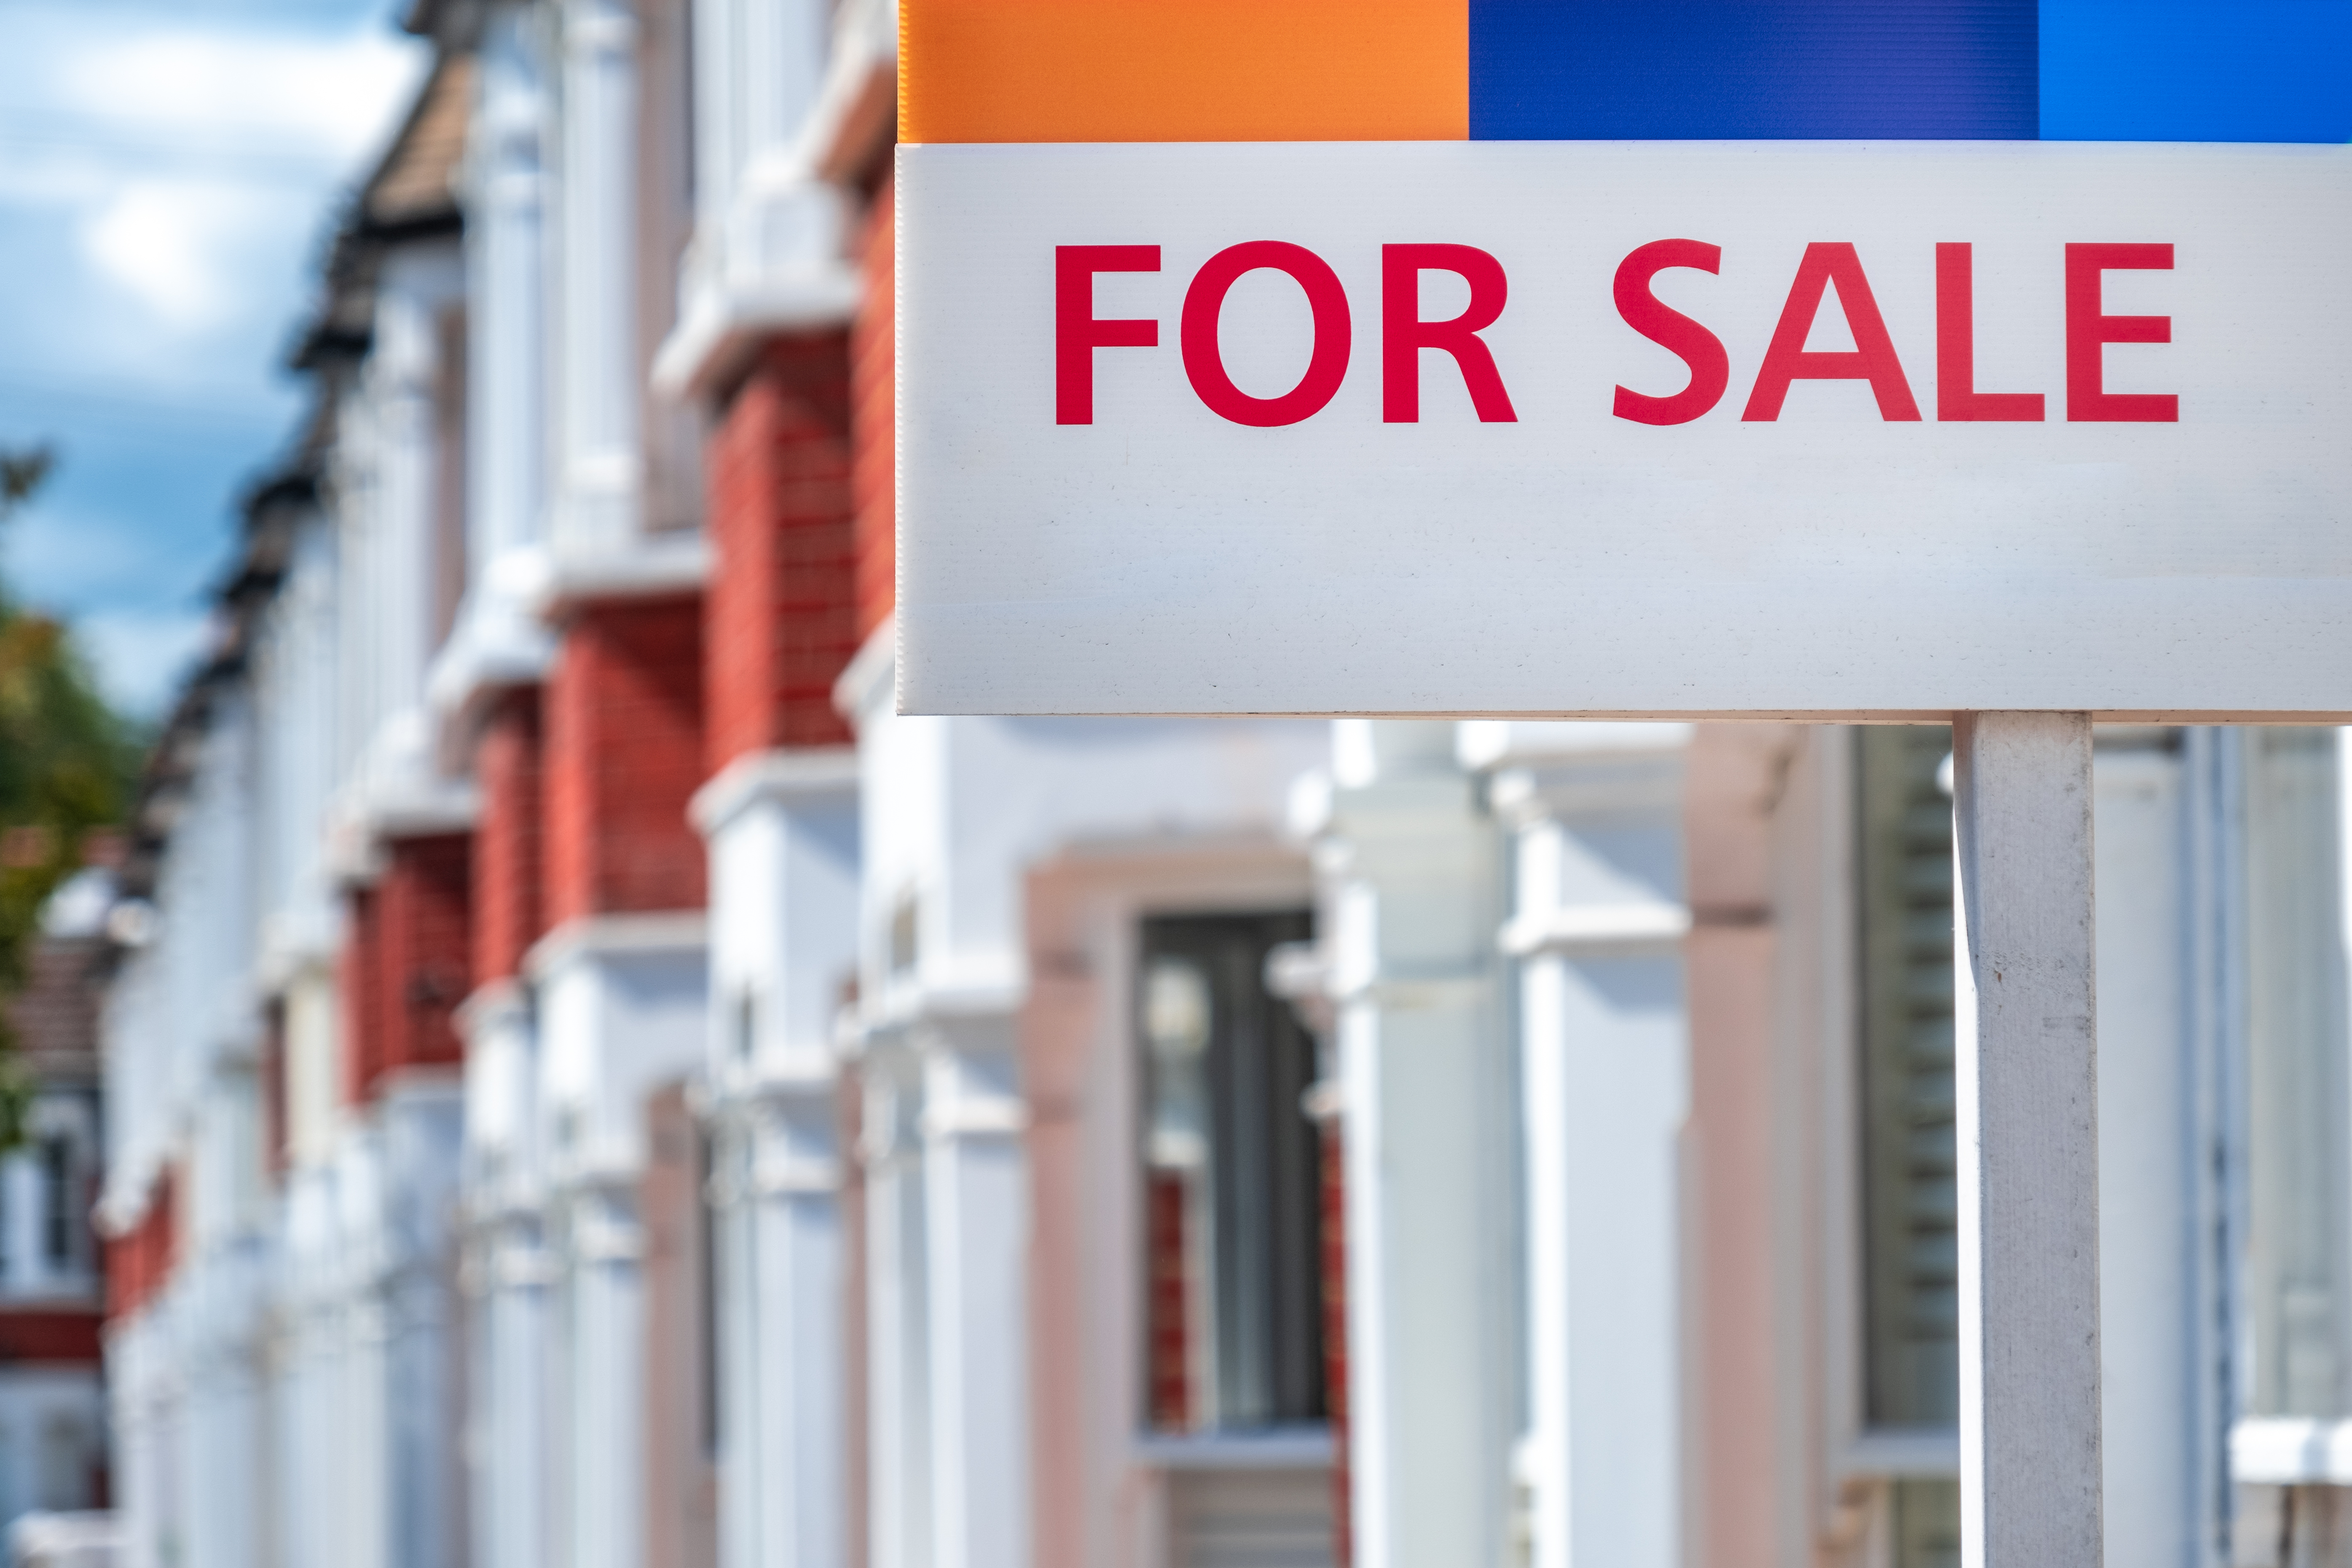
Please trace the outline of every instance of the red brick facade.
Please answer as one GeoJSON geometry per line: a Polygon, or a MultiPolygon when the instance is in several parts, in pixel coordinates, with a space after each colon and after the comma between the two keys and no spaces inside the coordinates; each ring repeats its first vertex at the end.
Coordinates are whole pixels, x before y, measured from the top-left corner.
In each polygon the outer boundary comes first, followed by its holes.
{"type": "Polygon", "coordinates": [[[895,207],[890,185],[884,184],[866,215],[860,251],[866,289],[851,335],[854,427],[854,498],[856,510],[857,637],[863,642],[888,617],[895,605],[896,575],[895,538],[896,461],[895,440],[895,207]]]}
{"type": "Polygon", "coordinates": [[[378,1039],[382,1012],[378,993],[381,973],[380,901],[375,888],[355,888],[347,895],[345,939],[337,958],[336,995],[340,1009],[340,1094],[346,1103],[360,1103],[381,1071],[382,1045],[378,1039]]]}
{"type": "Polygon", "coordinates": [[[14,1366],[30,1363],[96,1364],[100,1359],[100,1331],[101,1318],[98,1309],[46,1307],[0,1310],[0,1363],[14,1366]]]}
{"type": "Polygon", "coordinates": [[[155,1184],[145,1215],[139,1226],[129,1233],[109,1238],[105,1247],[107,1319],[116,1321],[137,1312],[163,1287],[176,1263],[175,1184],[168,1170],[155,1184]]]}
{"type": "Polygon", "coordinates": [[[541,691],[533,687],[505,694],[488,715],[475,758],[482,806],[477,831],[474,862],[473,982],[477,986],[516,976],[530,948],[545,931],[543,740],[541,691]]]}
{"type": "Polygon", "coordinates": [[[386,847],[388,866],[376,884],[351,895],[351,921],[341,973],[345,1031],[345,1091],[357,1102],[373,1099],[385,1075],[414,1067],[456,1064],[463,1053],[453,1014],[468,991],[472,943],[470,928],[471,837],[466,834],[442,834],[394,840],[386,847]]]}
{"type": "Polygon", "coordinates": [[[689,799],[707,776],[703,718],[702,598],[698,595],[609,601],[581,606],[570,622],[547,689],[545,770],[547,918],[551,925],[596,914],[700,909],[706,900],[703,847],[687,816],[689,799]]]}
{"type": "Polygon", "coordinates": [[[1181,1173],[1152,1169],[1145,1176],[1146,1257],[1146,1328],[1149,1422],[1155,1431],[1182,1433],[1193,1430],[1198,1415],[1192,1365],[1195,1329],[1192,1325],[1187,1183],[1181,1173]]]}
{"type": "Polygon", "coordinates": [[[709,531],[716,557],[707,612],[711,772],[740,756],[773,748],[845,744],[851,734],[832,703],[832,687],[856,650],[858,632],[854,591],[848,340],[837,332],[772,341],[727,411],[709,447],[710,478],[709,531]]]}

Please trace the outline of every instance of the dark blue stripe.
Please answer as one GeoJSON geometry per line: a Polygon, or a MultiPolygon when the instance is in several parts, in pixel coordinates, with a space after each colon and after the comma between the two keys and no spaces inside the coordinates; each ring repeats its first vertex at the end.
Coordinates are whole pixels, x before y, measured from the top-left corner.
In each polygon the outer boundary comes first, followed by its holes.
{"type": "Polygon", "coordinates": [[[2340,142],[2352,139],[2352,4],[2346,0],[2042,0],[2041,26],[2041,136],[2052,140],[2295,142],[2340,142]]]}
{"type": "Polygon", "coordinates": [[[2042,125],[2035,0],[1470,0],[1470,135],[1475,139],[2033,139],[2042,125]]]}

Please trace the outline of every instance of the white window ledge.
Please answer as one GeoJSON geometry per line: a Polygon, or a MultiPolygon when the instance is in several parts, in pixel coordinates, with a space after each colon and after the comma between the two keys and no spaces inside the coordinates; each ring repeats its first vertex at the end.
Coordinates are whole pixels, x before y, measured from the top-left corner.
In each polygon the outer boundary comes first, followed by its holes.
{"type": "Polygon", "coordinates": [[[1328,1426],[1314,1423],[1251,1432],[1139,1436],[1135,1442],[1134,1454],[1139,1464],[1166,1470],[1259,1470],[1328,1468],[1335,1461],[1335,1441],[1328,1426]]]}
{"type": "Polygon", "coordinates": [[[2232,1479],[2242,1483],[2352,1485],[2352,1421],[2286,1417],[2256,1417],[2239,1420],[2231,1429],[2230,1447],[2232,1479]]]}

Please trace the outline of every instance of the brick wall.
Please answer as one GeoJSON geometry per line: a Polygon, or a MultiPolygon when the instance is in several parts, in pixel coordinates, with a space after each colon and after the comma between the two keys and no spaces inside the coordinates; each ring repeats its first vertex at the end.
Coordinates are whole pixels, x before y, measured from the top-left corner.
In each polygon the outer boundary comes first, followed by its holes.
{"type": "Polygon", "coordinates": [[[1189,1193],[1182,1173],[1154,1169],[1145,1174],[1146,1262],[1146,1337],[1148,1420],[1156,1432],[1186,1433],[1194,1429],[1199,1412],[1192,1378],[1194,1325],[1191,1323],[1192,1239],[1188,1235],[1189,1193]]]}
{"type": "Polygon", "coordinates": [[[541,697],[536,687],[503,695],[488,717],[476,755],[476,773],[482,803],[474,856],[474,936],[471,982],[477,986],[516,976],[530,948],[545,931],[543,885],[544,787],[541,697]]]}
{"type": "Polygon", "coordinates": [[[375,885],[351,894],[349,927],[341,973],[344,1015],[344,1092],[358,1103],[373,1098],[386,1074],[409,1068],[456,1063],[463,1052],[452,1016],[468,990],[471,952],[471,835],[440,834],[393,840],[386,847],[386,868],[375,885]]]}
{"type": "Polygon", "coordinates": [[[698,594],[661,599],[605,601],[582,606],[568,624],[547,691],[545,745],[546,913],[550,926],[595,914],[699,909],[706,900],[702,845],[685,815],[692,794],[706,777],[703,718],[702,604],[698,594]]]}
{"type": "Polygon", "coordinates": [[[382,1005],[379,994],[382,969],[378,893],[374,888],[357,888],[347,894],[344,940],[338,960],[336,993],[341,1010],[339,1048],[341,1058],[338,1093],[347,1104],[364,1100],[368,1088],[381,1076],[384,1047],[381,1036],[382,1005]]]}
{"type": "Polygon", "coordinates": [[[394,840],[388,850],[389,866],[378,888],[382,972],[377,985],[383,1041],[383,1070],[457,1062],[463,1051],[452,1016],[467,993],[471,951],[471,834],[446,834],[394,840]]]}
{"type": "Polygon", "coordinates": [[[93,1309],[47,1306],[0,1308],[0,1363],[14,1367],[25,1363],[95,1364],[100,1361],[100,1314],[93,1309]]]}
{"type": "Polygon", "coordinates": [[[168,1170],[156,1183],[144,1217],[134,1230],[108,1239],[105,1248],[107,1317],[112,1322],[135,1314],[163,1287],[175,1260],[176,1198],[173,1175],[168,1170]]]}
{"type": "Polygon", "coordinates": [[[856,649],[848,338],[837,332],[774,341],[732,401],[710,442],[709,528],[716,559],[706,622],[711,772],[740,756],[772,748],[846,743],[850,731],[832,705],[832,687],[856,649]]]}
{"type": "Polygon", "coordinates": [[[866,289],[851,335],[854,444],[853,488],[856,511],[857,637],[861,642],[887,619],[895,605],[895,255],[894,205],[890,186],[886,183],[870,208],[859,245],[866,289]]]}

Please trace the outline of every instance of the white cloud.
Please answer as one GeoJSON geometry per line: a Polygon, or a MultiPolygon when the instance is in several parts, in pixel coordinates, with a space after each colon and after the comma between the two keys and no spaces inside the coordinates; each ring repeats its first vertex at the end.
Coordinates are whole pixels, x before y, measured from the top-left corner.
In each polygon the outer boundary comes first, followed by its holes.
{"type": "Polygon", "coordinates": [[[185,23],[61,26],[54,16],[16,40],[46,62],[0,61],[0,81],[37,90],[45,104],[34,139],[0,160],[0,201],[58,207],[89,280],[130,306],[110,323],[92,321],[81,342],[100,360],[122,345],[184,370],[213,362],[231,330],[274,331],[308,300],[302,261],[325,215],[334,183],[361,174],[413,94],[427,56],[415,40],[397,37],[379,22],[334,33],[185,23]]]}
{"type": "Polygon", "coordinates": [[[201,333],[236,320],[249,302],[244,296],[254,273],[242,263],[258,236],[277,237],[285,223],[282,199],[249,187],[213,180],[140,181],[124,185],[90,216],[80,234],[84,254],[94,266],[173,328],[201,333]]]}
{"type": "Polygon", "coordinates": [[[299,153],[323,149],[346,161],[378,145],[388,132],[392,114],[414,87],[424,58],[418,46],[373,27],[340,38],[321,39],[254,31],[154,29],[126,37],[91,38],[66,55],[57,78],[62,106],[96,121],[128,129],[173,132],[299,153]]]}

